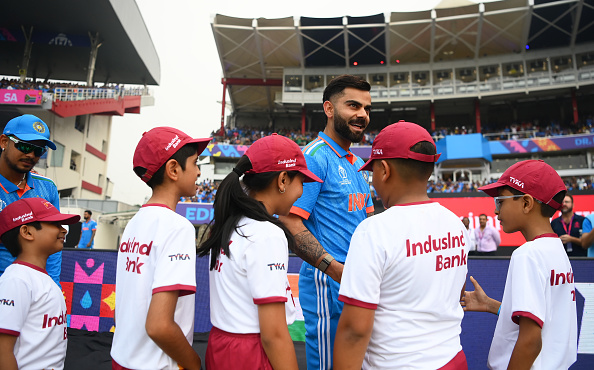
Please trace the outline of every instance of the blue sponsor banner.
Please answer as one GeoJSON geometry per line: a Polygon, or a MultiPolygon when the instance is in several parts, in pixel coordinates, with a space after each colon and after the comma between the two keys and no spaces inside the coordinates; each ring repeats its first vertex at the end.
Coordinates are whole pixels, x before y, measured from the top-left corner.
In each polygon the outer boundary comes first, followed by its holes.
{"type": "MultiPolygon", "coordinates": [[[[438,152],[442,151],[442,158],[446,159],[461,158],[469,158],[468,150],[470,150],[475,157],[482,157],[490,160],[492,155],[499,155],[521,153],[544,152],[582,149],[594,147],[594,134],[590,134],[541,138],[537,138],[518,140],[486,141],[481,134],[471,134],[469,135],[461,135],[449,136],[442,140],[438,141],[438,152]],[[453,145],[444,145],[449,139],[453,145]],[[439,149],[442,141],[442,149],[439,149]],[[454,153],[448,153],[453,149],[454,153]]],[[[245,152],[249,146],[241,145],[210,144],[201,155],[228,158],[241,157],[245,152]]],[[[371,151],[371,146],[355,146],[350,147],[352,153],[362,158],[369,158],[371,151]]]]}
{"type": "Polygon", "coordinates": [[[214,216],[214,212],[213,203],[195,203],[179,202],[176,207],[176,212],[190,221],[194,225],[208,224],[212,220],[214,216]]]}

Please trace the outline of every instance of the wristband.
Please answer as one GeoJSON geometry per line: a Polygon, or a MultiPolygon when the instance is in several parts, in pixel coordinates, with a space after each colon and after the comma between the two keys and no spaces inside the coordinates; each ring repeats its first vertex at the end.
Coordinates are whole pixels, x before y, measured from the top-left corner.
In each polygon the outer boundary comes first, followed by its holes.
{"type": "Polygon", "coordinates": [[[317,267],[321,272],[325,272],[331,262],[335,260],[334,257],[329,254],[327,254],[317,267]]]}
{"type": "Polygon", "coordinates": [[[501,305],[500,305],[497,312],[497,316],[499,316],[501,308],[501,305]]]}

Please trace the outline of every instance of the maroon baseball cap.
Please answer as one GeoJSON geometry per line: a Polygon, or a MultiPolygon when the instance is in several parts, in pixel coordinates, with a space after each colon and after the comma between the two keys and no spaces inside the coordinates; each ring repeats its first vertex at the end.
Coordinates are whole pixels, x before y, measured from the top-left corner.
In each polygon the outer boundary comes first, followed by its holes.
{"type": "Polygon", "coordinates": [[[542,160],[526,160],[517,163],[509,167],[502,175],[497,182],[478,188],[493,198],[498,195],[498,189],[503,186],[508,186],[521,192],[530,195],[541,202],[550,206],[558,211],[563,205],[553,200],[553,197],[562,191],[567,191],[566,186],[556,171],[549,165],[542,160]]]}
{"type": "Polygon", "coordinates": [[[414,123],[406,122],[402,120],[388,126],[381,130],[374,140],[372,146],[372,152],[369,160],[358,170],[372,171],[372,161],[376,159],[388,159],[397,158],[412,159],[424,162],[436,162],[439,158],[441,154],[431,155],[423,154],[412,152],[410,149],[419,142],[426,141],[431,142],[435,148],[434,141],[426,129],[414,123]]]}
{"type": "Polygon", "coordinates": [[[304,182],[324,182],[307,168],[306,161],[300,148],[294,141],[275,133],[269,136],[261,138],[252,144],[244,154],[248,156],[253,168],[245,172],[247,174],[253,174],[269,172],[286,171],[297,171],[304,175],[304,182]]]}
{"type": "Polygon", "coordinates": [[[147,170],[141,177],[144,182],[148,182],[159,168],[164,164],[180,149],[185,145],[191,143],[198,143],[198,155],[202,153],[212,138],[192,138],[180,130],[170,127],[156,127],[144,133],[136,147],[133,158],[133,168],[141,167],[147,170]]]}
{"type": "Polygon", "coordinates": [[[62,214],[47,200],[40,198],[25,198],[16,201],[6,206],[0,213],[0,237],[6,232],[22,225],[36,221],[51,222],[59,222],[65,225],[74,224],[80,220],[80,216],[72,214],[62,214]]]}

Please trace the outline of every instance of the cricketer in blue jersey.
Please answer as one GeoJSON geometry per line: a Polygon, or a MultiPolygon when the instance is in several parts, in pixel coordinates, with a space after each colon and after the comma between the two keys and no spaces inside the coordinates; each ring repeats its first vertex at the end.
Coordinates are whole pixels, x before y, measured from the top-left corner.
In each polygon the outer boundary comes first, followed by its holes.
{"type": "Polygon", "coordinates": [[[94,239],[97,227],[97,222],[91,219],[92,211],[86,210],[84,213],[84,220],[81,225],[81,231],[80,238],[78,243],[77,248],[86,249],[92,249],[94,245],[94,239]]]}
{"type": "Polygon", "coordinates": [[[304,184],[302,196],[296,201],[289,216],[280,217],[294,235],[297,243],[295,253],[305,261],[301,267],[299,281],[299,297],[304,316],[306,333],[306,352],[308,369],[331,369],[334,338],[343,303],[338,301],[339,284],[352,234],[360,222],[374,211],[367,174],[357,171],[365,162],[349,151],[351,143],[360,142],[369,123],[369,114],[371,106],[370,87],[368,82],[356,76],[342,75],[332,80],[325,89],[323,99],[327,123],[323,132],[303,149],[308,168],[325,182],[316,184],[304,184]]]}
{"type": "MultiPolygon", "coordinates": [[[[9,204],[19,199],[26,198],[39,197],[47,200],[59,210],[59,197],[57,188],[53,181],[36,173],[30,172],[48,148],[55,150],[56,146],[50,139],[49,127],[38,117],[31,115],[22,115],[9,121],[0,136],[0,147],[2,151],[0,155],[0,211],[9,204]]],[[[49,257],[46,266],[47,272],[58,285],[61,271],[62,253],[58,252],[49,257]]],[[[4,271],[16,258],[0,243],[0,276],[4,271]]]]}

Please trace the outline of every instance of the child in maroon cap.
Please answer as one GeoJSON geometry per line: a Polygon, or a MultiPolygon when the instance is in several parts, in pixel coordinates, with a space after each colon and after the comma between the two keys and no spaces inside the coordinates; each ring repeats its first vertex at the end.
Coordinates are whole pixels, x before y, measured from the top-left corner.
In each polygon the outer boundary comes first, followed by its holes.
{"type": "Polygon", "coordinates": [[[116,281],[115,331],[111,351],[113,369],[171,369],[176,368],[201,369],[200,358],[191,346],[193,338],[196,282],[195,267],[196,261],[195,230],[191,222],[174,211],[181,196],[194,196],[198,187],[196,183],[200,173],[197,161],[210,139],[194,139],[181,131],[170,127],[158,127],[144,133],[136,148],[133,159],[133,170],[152,190],[152,196],[130,221],[124,231],[118,253],[116,281]]]}
{"type": "Polygon", "coordinates": [[[211,369],[237,369],[242,368],[265,369],[297,369],[297,362],[293,344],[287,326],[295,320],[295,307],[287,277],[288,249],[295,246],[295,241],[291,233],[274,215],[288,215],[292,205],[301,195],[303,182],[322,181],[307,169],[306,161],[298,145],[283,136],[274,134],[258,140],[249,148],[233,170],[220,184],[214,203],[214,218],[209,237],[198,249],[201,256],[210,255],[210,310],[213,327],[210,333],[206,355],[206,368],[211,369]]]}
{"type": "Polygon", "coordinates": [[[387,210],[365,220],[359,224],[352,237],[344,268],[338,299],[344,306],[337,328],[333,355],[334,369],[461,369],[467,369],[466,359],[460,343],[461,324],[463,311],[459,304],[467,273],[467,256],[470,244],[466,229],[458,217],[446,208],[428,198],[426,184],[439,157],[433,140],[424,128],[413,123],[401,121],[383,129],[374,140],[370,159],[360,170],[373,171],[373,185],[387,210]]]}
{"type": "Polygon", "coordinates": [[[502,302],[488,297],[474,278],[470,278],[476,290],[466,291],[461,301],[465,311],[477,311],[490,312],[499,316],[489,354],[488,365],[490,369],[566,369],[577,360],[577,332],[576,297],[572,268],[561,241],[551,228],[550,219],[560,207],[567,190],[564,183],[554,169],[541,160],[527,160],[515,164],[505,171],[497,182],[478,189],[495,198],[495,212],[504,231],[508,233],[521,232],[527,241],[513,252],[509,266],[502,302]]]}
{"type": "Polygon", "coordinates": [[[0,237],[6,248],[16,259],[0,278],[0,362],[2,369],[44,369],[49,368],[60,369],[64,367],[67,343],[67,331],[66,306],[62,292],[45,270],[48,257],[52,254],[62,250],[67,230],[61,226],[78,222],[81,216],[60,213],[50,202],[41,198],[25,198],[9,204],[0,213],[0,237]]]}

